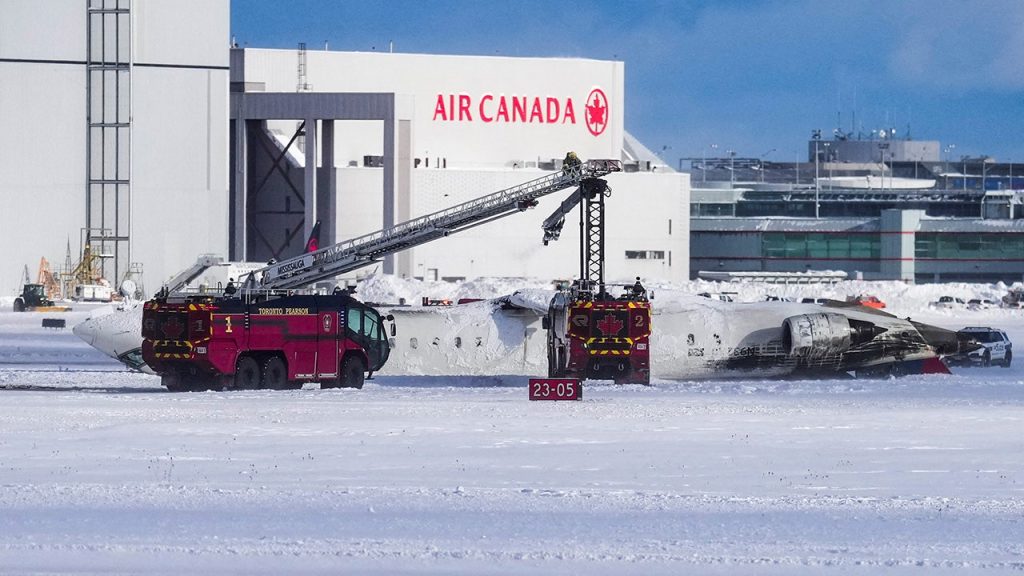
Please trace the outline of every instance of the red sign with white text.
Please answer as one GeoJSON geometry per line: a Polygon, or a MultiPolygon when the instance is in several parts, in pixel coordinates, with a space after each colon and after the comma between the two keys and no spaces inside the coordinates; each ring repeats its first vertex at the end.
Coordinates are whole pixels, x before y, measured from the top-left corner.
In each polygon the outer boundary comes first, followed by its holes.
{"type": "Polygon", "coordinates": [[[537,400],[582,400],[582,383],[579,379],[567,378],[558,379],[548,378],[531,378],[529,381],[529,397],[530,401],[537,400]]]}

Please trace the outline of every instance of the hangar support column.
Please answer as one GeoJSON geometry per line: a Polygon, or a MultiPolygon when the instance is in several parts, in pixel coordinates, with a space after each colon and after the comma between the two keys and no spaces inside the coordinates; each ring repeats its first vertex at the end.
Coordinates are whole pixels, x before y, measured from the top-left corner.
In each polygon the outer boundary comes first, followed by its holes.
{"type": "Polygon", "coordinates": [[[318,168],[317,183],[317,202],[316,219],[321,221],[320,240],[320,246],[326,246],[337,242],[335,231],[336,227],[337,195],[337,176],[335,164],[335,120],[326,119],[321,121],[320,134],[321,158],[321,164],[318,168]]]}
{"type": "Polygon", "coordinates": [[[317,123],[316,118],[308,117],[305,121],[305,162],[303,195],[304,207],[304,227],[303,242],[308,239],[313,229],[318,215],[317,204],[317,123]]]}
{"type": "MultiPolygon", "coordinates": [[[[384,166],[382,227],[393,226],[398,216],[407,218],[412,177],[411,106],[404,103],[402,111],[396,113],[396,96],[392,93],[274,93],[245,91],[246,83],[240,82],[232,85],[240,90],[231,93],[231,117],[234,122],[232,159],[235,163],[232,185],[232,259],[262,259],[269,246],[276,258],[291,257],[300,252],[317,219],[321,220],[321,245],[330,245],[344,235],[344,223],[339,221],[334,163],[334,128],[336,120],[375,120],[383,123],[384,166]],[[276,151],[273,138],[261,124],[269,120],[303,120],[306,133],[305,164],[301,191],[289,181],[289,174],[297,167],[289,165],[287,150],[292,142],[276,151]],[[262,230],[250,188],[255,185],[256,191],[264,190],[261,202],[266,205],[284,204],[286,210],[273,213],[286,235],[283,245],[269,245],[266,231],[262,230]],[[267,163],[267,175],[258,183],[252,182],[245,174],[261,149],[249,150],[251,141],[260,141],[267,163]],[[290,197],[298,196],[302,204],[302,222],[297,221],[288,207],[290,197]],[[317,122],[322,122],[321,167],[317,165],[317,122]],[[272,190],[275,182],[283,183],[288,187],[272,190]],[[399,207],[396,212],[396,186],[398,190],[399,207]],[[297,230],[305,230],[305,237],[300,238],[297,230]]],[[[395,272],[394,256],[387,256],[383,268],[387,272],[395,272]]]]}

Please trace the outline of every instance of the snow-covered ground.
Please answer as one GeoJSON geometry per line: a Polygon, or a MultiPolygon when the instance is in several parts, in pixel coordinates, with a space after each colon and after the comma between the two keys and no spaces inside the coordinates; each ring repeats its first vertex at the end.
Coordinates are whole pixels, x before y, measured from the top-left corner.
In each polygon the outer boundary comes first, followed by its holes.
{"type": "MultiPolygon", "coordinates": [[[[13,314],[5,301],[0,312],[0,573],[202,573],[723,574],[916,573],[928,567],[950,574],[1024,571],[1024,354],[1009,368],[956,368],[953,376],[917,376],[896,380],[657,382],[651,387],[588,384],[582,403],[528,403],[525,381],[395,377],[369,381],[364,389],[167,394],[154,377],[127,372],[71,335],[70,328],[100,307],[76,305],[63,331],[40,328],[41,313],[13,314]]],[[[668,288],[698,291],[737,291],[744,301],[769,295],[839,297],[865,292],[880,296],[896,314],[954,329],[980,324],[1005,328],[1015,342],[1024,342],[1024,312],[1016,310],[931,310],[926,304],[941,295],[999,298],[1005,287],[973,285],[907,286],[896,283],[844,283],[834,286],[726,286],[697,282],[668,288]]],[[[413,283],[378,277],[363,283],[361,297],[376,301],[498,296],[516,287],[546,288],[546,282],[479,280],[458,285],[413,283]]]]}

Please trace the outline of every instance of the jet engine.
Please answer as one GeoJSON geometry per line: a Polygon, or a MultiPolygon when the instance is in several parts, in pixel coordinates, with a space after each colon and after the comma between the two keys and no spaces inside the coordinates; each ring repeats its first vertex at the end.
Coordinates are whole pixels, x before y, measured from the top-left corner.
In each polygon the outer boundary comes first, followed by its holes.
{"type": "Polygon", "coordinates": [[[817,357],[842,353],[855,346],[869,341],[886,330],[870,322],[852,319],[842,314],[830,313],[815,313],[795,316],[785,319],[782,326],[783,334],[783,349],[789,355],[804,357],[817,357]]]}

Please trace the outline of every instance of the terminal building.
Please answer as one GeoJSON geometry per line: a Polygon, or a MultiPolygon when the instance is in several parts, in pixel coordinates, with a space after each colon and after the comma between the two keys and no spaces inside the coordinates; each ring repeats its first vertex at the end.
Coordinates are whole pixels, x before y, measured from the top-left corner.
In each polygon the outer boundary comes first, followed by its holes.
{"type": "Polygon", "coordinates": [[[784,163],[732,157],[693,160],[690,169],[694,185],[691,201],[691,276],[718,277],[730,272],[790,273],[835,270],[854,278],[898,280],[913,282],[1012,282],[1024,280],[1024,165],[998,162],[991,158],[940,158],[940,143],[895,138],[893,132],[882,131],[859,140],[842,134],[831,140],[811,139],[808,144],[808,162],[784,163]]]}
{"type": "MultiPolygon", "coordinates": [[[[683,280],[689,277],[690,176],[673,170],[628,133],[624,115],[625,63],[569,58],[521,58],[306,50],[269,50],[231,47],[228,1],[180,2],[169,0],[55,0],[43,6],[17,0],[0,0],[0,85],[19,88],[0,90],[0,118],[11,136],[0,144],[0,187],[9,203],[0,214],[0,236],[12,257],[0,261],[0,287],[5,295],[18,292],[26,266],[34,273],[40,257],[71,267],[87,251],[111,283],[130,277],[143,281],[148,292],[205,253],[258,262],[300,254],[316,222],[320,222],[320,246],[368,233],[558,171],[568,150],[584,158],[622,159],[625,171],[609,176],[606,252],[609,279],[683,280]]],[[[489,276],[567,279],[578,274],[579,231],[570,221],[559,241],[543,247],[540,223],[569,193],[543,198],[534,209],[391,256],[358,273],[379,272],[435,280],[489,276]]]]}

